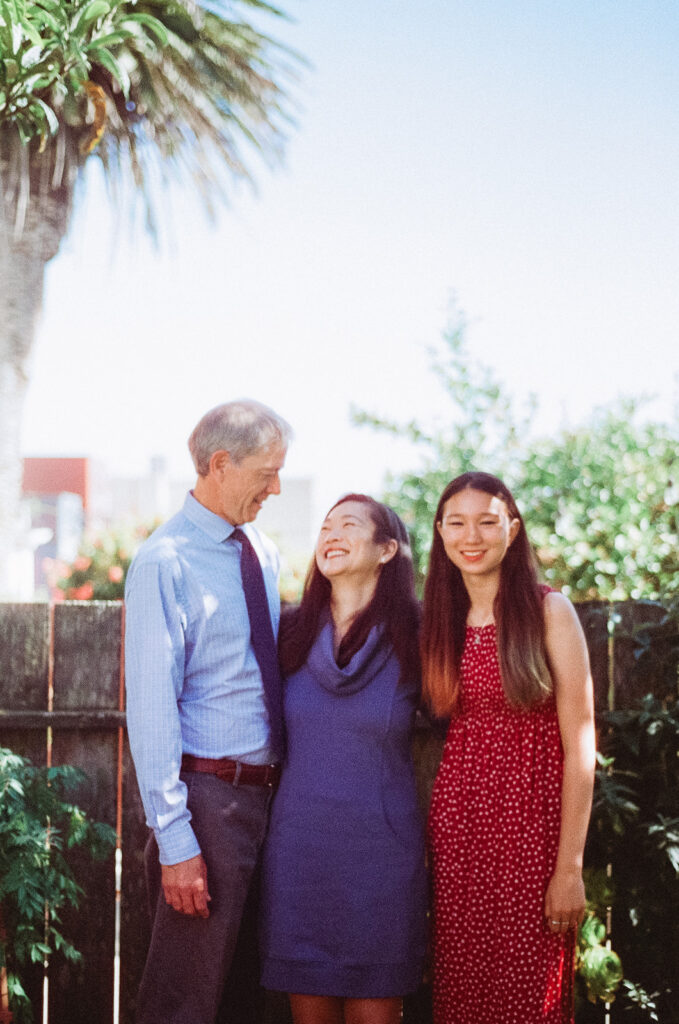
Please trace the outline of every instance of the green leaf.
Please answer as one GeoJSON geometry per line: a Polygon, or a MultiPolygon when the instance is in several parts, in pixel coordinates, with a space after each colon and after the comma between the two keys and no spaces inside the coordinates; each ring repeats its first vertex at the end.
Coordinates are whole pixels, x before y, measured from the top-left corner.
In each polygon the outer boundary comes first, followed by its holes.
{"type": "MultiPolygon", "coordinates": [[[[30,22],[26,21],[23,24],[24,35],[42,52],[44,48],[45,43],[37,29],[30,22]]],[[[21,60],[24,64],[25,58],[21,60]]]]}
{"type": "Polygon", "coordinates": [[[14,23],[11,28],[12,48],[12,53],[16,55],[19,53],[23,39],[23,25],[21,24],[14,23]]]}
{"type": "Polygon", "coordinates": [[[110,4],[105,0],[90,0],[79,12],[73,23],[72,30],[74,34],[82,35],[91,24],[110,13],[110,4]]]}
{"type": "Polygon", "coordinates": [[[42,26],[46,26],[52,30],[56,34],[58,34],[61,28],[63,23],[58,20],[52,13],[46,10],[41,10],[36,12],[35,17],[36,21],[42,26]]]}
{"type": "Polygon", "coordinates": [[[36,98],[35,103],[29,108],[33,111],[37,109],[42,112],[46,121],[51,135],[56,135],[59,129],[59,122],[55,113],[49,105],[39,98],[36,98]]]}
{"type": "Polygon", "coordinates": [[[45,90],[53,84],[53,79],[43,74],[36,74],[26,78],[23,84],[27,92],[37,93],[45,90]]]}
{"type": "Polygon", "coordinates": [[[88,54],[92,57],[94,51],[102,47],[109,47],[118,45],[123,43],[130,38],[131,33],[128,31],[115,30],[102,36],[99,36],[93,39],[87,48],[88,54]]]}
{"type": "Polygon", "coordinates": [[[0,0],[0,24],[8,28],[19,21],[18,15],[14,5],[10,6],[7,0],[0,0]]]}
{"type": "Polygon", "coordinates": [[[11,81],[17,78],[19,73],[19,65],[14,59],[6,59],[4,62],[6,80],[11,81]]]}
{"type": "Polygon", "coordinates": [[[143,13],[135,13],[126,17],[121,23],[124,27],[131,23],[143,26],[154,35],[162,47],[169,45],[169,36],[167,31],[161,22],[156,18],[151,15],[143,13]]]}
{"type": "Polygon", "coordinates": [[[97,50],[93,54],[93,59],[107,70],[118,83],[124,95],[125,99],[129,98],[130,82],[129,76],[126,70],[112,54],[105,47],[97,50]]]}
{"type": "Polygon", "coordinates": [[[34,45],[24,52],[21,58],[21,63],[22,67],[27,68],[41,60],[43,55],[43,44],[36,32],[37,45],[34,45]]]}

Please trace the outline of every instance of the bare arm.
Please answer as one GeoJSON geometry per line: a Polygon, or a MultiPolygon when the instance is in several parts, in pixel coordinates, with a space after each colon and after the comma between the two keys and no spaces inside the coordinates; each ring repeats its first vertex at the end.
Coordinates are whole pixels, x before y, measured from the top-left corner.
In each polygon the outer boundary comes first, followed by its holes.
{"type": "Polygon", "coordinates": [[[585,894],[582,873],[584,849],[591,808],[595,762],[595,737],[592,682],[587,649],[583,632],[572,604],[563,595],[551,592],[545,598],[546,644],[555,687],[558,720],[564,755],[560,833],[556,865],[545,897],[545,915],[551,932],[562,933],[581,924],[585,911],[585,894]]]}

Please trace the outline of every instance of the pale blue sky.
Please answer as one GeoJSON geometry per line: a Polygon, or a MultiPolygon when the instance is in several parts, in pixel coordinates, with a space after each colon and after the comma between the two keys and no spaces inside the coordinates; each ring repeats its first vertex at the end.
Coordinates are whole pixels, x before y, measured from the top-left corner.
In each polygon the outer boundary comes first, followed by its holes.
{"type": "Polygon", "coordinates": [[[669,417],[679,364],[679,4],[614,0],[468,0],[287,0],[296,23],[278,31],[314,65],[300,80],[298,128],[291,135],[283,170],[259,172],[258,196],[239,188],[215,225],[204,222],[191,195],[175,192],[171,198],[172,223],[161,255],[138,233],[132,242],[110,208],[94,173],[83,193],[71,233],[48,272],[45,308],[35,355],[24,432],[25,454],[86,454],[135,474],[154,453],[167,455],[176,474],[191,474],[184,441],[201,412],[220,401],[246,393],[274,405],[297,429],[287,471],[316,475],[321,506],[346,488],[379,490],[384,469],[411,464],[404,450],[349,425],[350,402],[396,417],[443,415],[447,411],[428,367],[427,347],[438,343],[454,293],[469,322],[470,355],[490,365],[518,400],[533,390],[540,398],[536,429],[549,432],[622,394],[658,394],[654,414],[669,417]]]}

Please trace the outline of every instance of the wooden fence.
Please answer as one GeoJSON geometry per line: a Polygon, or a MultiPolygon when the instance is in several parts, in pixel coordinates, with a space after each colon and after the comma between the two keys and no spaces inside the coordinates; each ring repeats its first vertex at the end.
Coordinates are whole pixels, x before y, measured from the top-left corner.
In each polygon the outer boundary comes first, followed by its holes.
{"type": "MultiPolygon", "coordinates": [[[[49,971],[47,1020],[52,1024],[130,1024],[149,933],[143,874],[143,850],[147,832],[125,734],[122,658],[123,608],[119,602],[69,602],[50,607],[45,604],[0,604],[0,744],[41,764],[73,764],[85,770],[88,780],[74,798],[93,817],[117,828],[121,848],[104,863],[91,863],[84,857],[77,858],[77,876],[85,892],[79,911],[64,914],[63,927],[83,954],[82,966],[55,961],[49,971]]],[[[593,669],[597,710],[628,706],[650,689],[647,673],[640,673],[630,633],[635,622],[659,619],[663,610],[647,603],[610,605],[595,602],[577,607],[586,633],[593,669]],[[621,639],[613,641],[608,626],[612,615],[624,625],[621,639]]],[[[414,747],[422,804],[426,805],[442,747],[442,738],[424,725],[415,736],[414,747]]],[[[425,988],[406,1008],[405,1020],[424,1023],[427,1018],[427,992],[425,988]]],[[[36,969],[29,986],[36,1019],[40,1020],[43,992],[42,972],[36,969]]],[[[282,1024],[288,1018],[283,1005],[270,1002],[264,1015],[271,1024],[282,1024]]]]}

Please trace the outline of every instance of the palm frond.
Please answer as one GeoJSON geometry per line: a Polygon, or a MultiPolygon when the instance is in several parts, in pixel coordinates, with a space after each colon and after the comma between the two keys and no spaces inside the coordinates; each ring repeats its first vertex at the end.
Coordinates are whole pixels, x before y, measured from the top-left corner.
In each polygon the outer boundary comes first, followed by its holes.
{"type": "Polygon", "coordinates": [[[0,50],[5,45],[0,72],[0,184],[17,233],[22,229],[26,198],[36,187],[59,188],[72,179],[91,153],[99,157],[114,188],[128,180],[142,193],[153,225],[154,194],[160,166],[165,165],[161,178],[191,182],[208,206],[228,196],[233,179],[253,180],[249,165],[255,152],[270,165],[281,159],[287,131],[293,122],[289,91],[303,62],[298,55],[234,14],[239,10],[280,18],[286,17],[277,7],[259,0],[196,3],[191,0],[72,0],[60,3],[49,0],[0,0],[0,50]]]}

